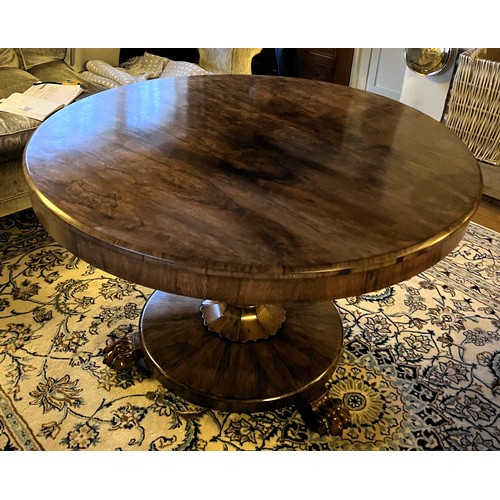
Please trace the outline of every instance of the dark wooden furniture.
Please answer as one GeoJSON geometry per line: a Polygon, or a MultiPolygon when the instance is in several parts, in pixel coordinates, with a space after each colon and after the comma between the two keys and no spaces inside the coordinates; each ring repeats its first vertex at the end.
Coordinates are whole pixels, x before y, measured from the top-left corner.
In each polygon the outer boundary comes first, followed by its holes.
{"type": "Polygon", "coordinates": [[[297,76],[304,78],[330,82],[345,85],[349,85],[352,64],[354,53],[354,48],[297,48],[297,76]]]}
{"type": "Polygon", "coordinates": [[[198,63],[199,59],[199,54],[197,48],[121,48],[119,56],[119,65],[134,57],[143,56],[145,52],[163,57],[165,57],[175,61],[184,61],[198,63]]]}
{"type": "MultiPolygon", "coordinates": [[[[328,83],[279,77],[230,75],[153,80],[110,90],[69,106],[48,119],[36,130],[25,151],[25,172],[35,211],[49,233],[67,248],[103,270],[158,290],[146,305],[140,324],[141,355],[165,386],[190,401],[224,411],[253,412],[296,403],[311,426],[319,432],[340,433],[350,420],[340,400],[330,400],[325,385],[338,363],[342,342],[342,324],[331,299],[358,295],[402,281],[438,262],[457,245],[478,205],[481,193],[479,166],[461,141],[442,125],[419,112],[384,97],[328,83]]],[[[108,353],[108,362],[117,366],[132,358],[132,351],[123,357],[123,344],[108,353]]]]}

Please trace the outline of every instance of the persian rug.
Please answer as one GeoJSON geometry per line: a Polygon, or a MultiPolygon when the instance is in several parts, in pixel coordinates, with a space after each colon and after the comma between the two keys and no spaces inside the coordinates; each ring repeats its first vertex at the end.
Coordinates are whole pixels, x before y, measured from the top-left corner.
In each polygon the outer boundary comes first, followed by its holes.
{"type": "Polygon", "coordinates": [[[402,283],[369,294],[335,301],[345,325],[345,345],[341,361],[327,388],[350,409],[353,425],[341,436],[320,436],[307,429],[295,406],[257,414],[223,413],[191,404],[166,391],[148,372],[142,363],[122,372],[111,369],[103,363],[103,349],[113,340],[135,334],[141,311],[152,290],[107,274],[76,257],[48,236],[30,209],[0,220],[0,450],[412,450],[500,450],[500,234],[472,223],[460,245],[436,266],[402,283]]]}

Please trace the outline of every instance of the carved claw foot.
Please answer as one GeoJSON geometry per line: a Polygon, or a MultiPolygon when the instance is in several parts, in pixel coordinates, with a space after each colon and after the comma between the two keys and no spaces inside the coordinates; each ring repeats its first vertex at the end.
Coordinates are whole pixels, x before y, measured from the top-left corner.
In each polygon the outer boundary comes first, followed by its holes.
{"type": "Polygon", "coordinates": [[[343,405],[342,400],[335,398],[327,393],[312,402],[305,402],[298,407],[307,426],[312,430],[323,436],[324,435],[341,436],[344,430],[352,425],[349,411],[343,405]]]}
{"type": "Polygon", "coordinates": [[[111,344],[105,347],[104,351],[104,363],[111,368],[118,370],[123,370],[132,367],[142,356],[142,350],[138,336],[134,335],[133,338],[121,338],[117,339],[111,344]]]}

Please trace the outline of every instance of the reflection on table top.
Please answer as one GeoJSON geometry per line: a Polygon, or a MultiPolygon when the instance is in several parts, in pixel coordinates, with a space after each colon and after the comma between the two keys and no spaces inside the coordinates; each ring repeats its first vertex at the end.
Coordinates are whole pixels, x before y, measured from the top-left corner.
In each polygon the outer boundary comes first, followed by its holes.
{"type": "MultiPolygon", "coordinates": [[[[400,103],[362,91],[326,83],[280,77],[210,76],[153,80],[106,91],[69,106],[44,122],[34,134],[25,152],[27,179],[49,226],[58,225],[61,239],[68,240],[67,231],[105,246],[107,252],[133,253],[169,267],[203,276],[247,276],[280,279],[360,272],[390,265],[439,244],[464,227],[476,209],[480,193],[480,173],[475,160],[459,139],[437,121],[400,103]]],[[[145,284],[157,286],[154,278],[145,284]]]]}

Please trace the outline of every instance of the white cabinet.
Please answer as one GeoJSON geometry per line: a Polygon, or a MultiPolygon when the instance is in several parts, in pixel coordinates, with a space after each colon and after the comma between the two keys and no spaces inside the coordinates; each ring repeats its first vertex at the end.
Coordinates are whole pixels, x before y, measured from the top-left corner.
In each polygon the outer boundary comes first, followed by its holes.
{"type": "Polygon", "coordinates": [[[401,92],[405,75],[406,66],[403,54],[404,48],[363,48],[361,49],[355,49],[350,86],[388,97],[395,100],[400,100],[401,92]]]}
{"type": "Polygon", "coordinates": [[[388,97],[395,100],[399,100],[400,98],[405,72],[406,65],[404,61],[403,48],[374,48],[372,50],[366,90],[378,94],[388,97]]]}

